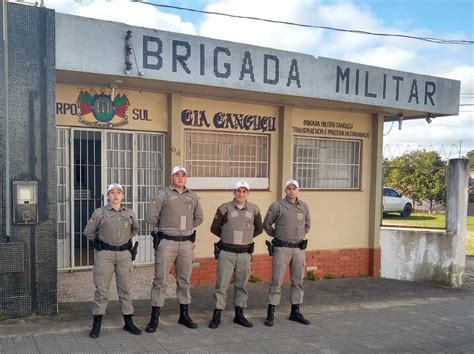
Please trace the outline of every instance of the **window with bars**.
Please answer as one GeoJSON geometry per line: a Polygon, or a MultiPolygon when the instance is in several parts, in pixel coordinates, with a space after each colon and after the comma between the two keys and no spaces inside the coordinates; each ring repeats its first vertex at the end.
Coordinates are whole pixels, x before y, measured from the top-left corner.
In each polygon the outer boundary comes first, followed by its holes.
{"type": "Polygon", "coordinates": [[[232,132],[205,132],[189,130],[185,130],[185,166],[188,172],[188,180],[187,185],[192,188],[207,189],[229,189],[238,179],[245,179],[252,188],[263,189],[268,188],[269,182],[268,176],[269,164],[269,136],[258,134],[241,134],[232,132]]]}
{"type": "Polygon", "coordinates": [[[360,189],[360,141],[352,140],[327,139],[319,138],[295,137],[293,151],[293,170],[294,178],[299,181],[301,188],[312,189],[360,189]]]}

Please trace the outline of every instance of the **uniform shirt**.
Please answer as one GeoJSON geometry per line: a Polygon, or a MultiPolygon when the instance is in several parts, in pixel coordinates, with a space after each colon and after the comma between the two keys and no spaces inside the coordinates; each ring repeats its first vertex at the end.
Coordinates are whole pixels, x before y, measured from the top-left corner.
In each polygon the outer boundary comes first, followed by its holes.
{"type": "Polygon", "coordinates": [[[172,185],[161,190],[156,197],[152,199],[147,210],[146,216],[146,220],[149,224],[154,226],[164,233],[171,236],[188,236],[192,234],[194,228],[200,225],[203,221],[203,216],[202,209],[196,194],[185,187],[182,193],[178,192],[173,185],[172,185]]]}
{"type": "Polygon", "coordinates": [[[263,232],[262,220],[259,208],[255,204],[247,202],[241,209],[238,208],[234,201],[222,204],[217,210],[210,230],[215,235],[221,238],[223,243],[235,245],[247,245],[251,243],[253,238],[263,232]]]}
{"type": "Polygon", "coordinates": [[[109,204],[95,210],[88,222],[83,232],[86,237],[91,240],[95,239],[97,233],[100,240],[114,246],[120,246],[126,243],[138,233],[139,227],[138,219],[133,211],[123,206],[117,211],[109,204]]]}
{"type": "Polygon", "coordinates": [[[309,231],[311,225],[310,218],[309,207],[304,201],[297,199],[294,204],[289,201],[287,197],[282,199],[271,204],[265,217],[263,224],[263,226],[268,235],[284,241],[293,242],[297,242],[303,240],[309,231]]]}

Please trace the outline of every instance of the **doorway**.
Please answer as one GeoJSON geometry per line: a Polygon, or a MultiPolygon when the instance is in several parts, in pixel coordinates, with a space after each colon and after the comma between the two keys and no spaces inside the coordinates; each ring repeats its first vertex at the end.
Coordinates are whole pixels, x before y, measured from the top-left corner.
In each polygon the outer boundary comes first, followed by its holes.
{"type": "Polygon", "coordinates": [[[125,195],[124,205],[134,210],[139,220],[140,230],[134,241],[139,241],[138,255],[135,263],[143,264],[152,263],[154,257],[150,233],[151,229],[144,219],[149,199],[163,187],[164,177],[163,173],[164,157],[164,134],[102,130],[58,128],[58,159],[57,163],[58,173],[58,212],[57,223],[58,245],[58,269],[63,270],[89,269],[94,263],[94,250],[91,242],[81,233],[94,209],[107,204],[106,189],[108,184],[115,182],[123,184],[125,195]]]}

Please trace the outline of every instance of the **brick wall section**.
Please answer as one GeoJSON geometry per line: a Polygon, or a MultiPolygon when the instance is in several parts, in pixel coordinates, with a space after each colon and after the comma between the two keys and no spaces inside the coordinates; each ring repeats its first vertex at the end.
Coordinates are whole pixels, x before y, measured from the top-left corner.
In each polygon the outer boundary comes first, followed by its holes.
{"type": "MultiPolygon", "coordinates": [[[[328,274],[338,277],[346,277],[369,276],[380,277],[380,249],[358,248],[353,249],[310,251],[306,251],[306,267],[318,266],[314,273],[320,278],[328,274]]],[[[201,258],[195,260],[196,264],[193,270],[191,282],[196,285],[203,284],[211,284],[215,283],[216,277],[216,260],[212,258],[201,258]]],[[[251,274],[263,280],[267,281],[271,280],[271,266],[272,260],[270,256],[266,255],[253,255],[252,261],[251,274]]],[[[285,275],[285,282],[289,282],[289,270],[285,275]]]]}

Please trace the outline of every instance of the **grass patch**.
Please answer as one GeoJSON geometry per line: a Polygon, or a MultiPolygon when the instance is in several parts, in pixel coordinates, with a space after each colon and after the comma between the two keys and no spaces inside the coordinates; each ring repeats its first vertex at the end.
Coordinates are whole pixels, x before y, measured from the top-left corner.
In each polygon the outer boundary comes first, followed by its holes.
{"type": "Polygon", "coordinates": [[[310,281],[314,281],[319,280],[318,276],[313,272],[315,271],[308,271],[306,275],[306,280],[310,281]]]}
{"type": "Polygon", "coordinates": [[[323,278],[326,279],[335,279],[336,277],[336,276],[330,273],[327,273],[323,275],[323,278]]]}
{"type": "Polygon", "coordinates": [[[385,215],[382,222],[382,225],[387,226],[419,227],[430,228],[444,229],[446,224],[445,214],[437,214],[415,213],[411,214],[410,217],[403,217],[398,214],[394,213],[385,215]]]}
{"type": "Polygon", "coordinates": [[[7,320],[8,317],[2,313],[0,311],[0,321],[4,321],[7,320]]]}
{"type": "Polygon", "coordinates": [[[468,231],[466,237],[466,255],[473,256],[474,256],[474,231],[468,231]]]}
{"type": "Polygon", "coordinates": [[[260,277],[252,275],[251,274],[248,281],[251,283],[257,283],[262,281],[262,279],[260,277]]]}

